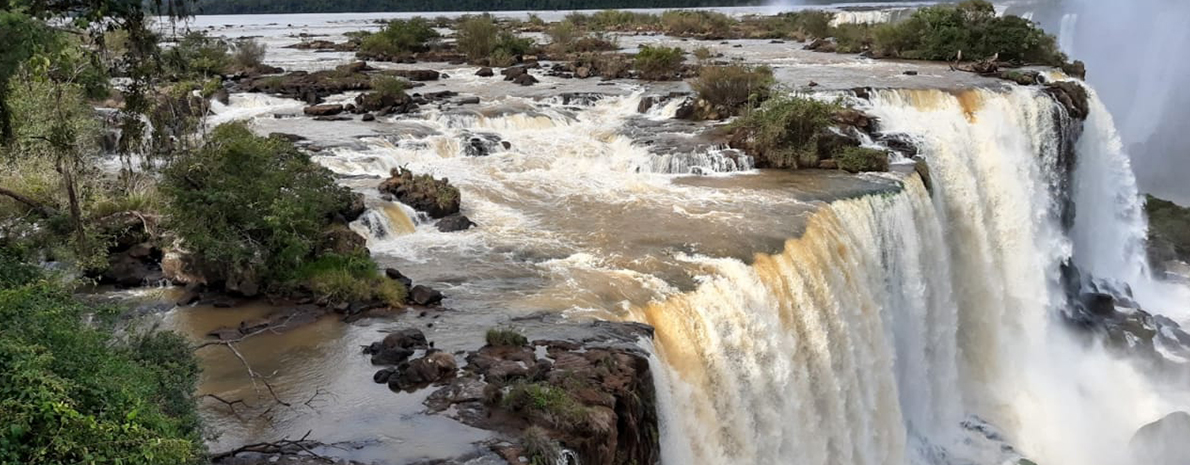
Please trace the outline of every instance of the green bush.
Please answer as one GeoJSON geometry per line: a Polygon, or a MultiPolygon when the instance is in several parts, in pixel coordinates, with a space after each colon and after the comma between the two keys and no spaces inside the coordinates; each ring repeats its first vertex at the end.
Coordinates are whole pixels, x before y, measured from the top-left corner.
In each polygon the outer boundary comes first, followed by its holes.
{"type": "Polygon", "coordinates": [[[582,33],[577,25],[570,21],[564,21],[553,24],[545,31],[550,40],[550,48],[557,53],[562,53],[572,51],[575,43],[582,35],[582,33]]]}
{"type": "Polygon", "coordinates": [[[329,171],[313,162],[289,142],[278,138],[257,137],[243,124],[224,124],[214,129],[203,147],[179,157],[164,172],[162,190],[168,201],[169,227],[183,242],[185,248],[222,271],[225,277],[256,277],[263,286],[287,282],[303,263],[312,257],[322,232],[335,214],[351,203],[351,193],[346,189],[337,185],[329,171]]]}
{"type": "Polygon", "coordinates": [[[180,76],[195,76],[206,77],[225,73],[233,61],[229,53],[229,44],[222,39],[208,37],[205,33],[196,31],[188,33],[181,37],[174,47],[165,52],[166,62],[174,73],[180,76]]]}
{"type": "Polygon", "coordinates": [[[527,338],[514,330],[492,328],[488,330],[485,336],[485,341],[489,346],[498,347],[521,347],[528,344],[527,338]]]}
{"type": "Polygon", "coordinates": [[[390,76],[379,75],[372,78],[371,85],[372,92],[384,97],[393,98],[398,97],[406,92],[409,86],[407,82],[398,78],[390,76]]]}
{"type": "Polygon", "coordinates": [[[376,33],[368,35],[362,39],[358,55],[363,58],[380,59],[390,60],[428,50],[430,41],[441,37],[428,21],[420,17],[416,17],[408,20],[394,20],[388,23],[385,28],[376,33]]]}
{"type": "Polygon", "coordinates": [[[0,463],[29,464],[121,463],[153,465],[198,464],[205,454],[200,421],[192,394],[198,381],[199,367],[184,339],[171,333],[159,333],[118,341],[113,338],[105,322],[121,309],[95,306],[76,298],[54,278],[41,278],[37,272],[14,277],[5,266],[0,291],[0,377],[0,415],[4,424],[0,431],[0,463]]]}
{"type": "Polygon", "coordinates": [[[918,9],[907,21],[875,26],[848,24],[834,28],[831,32],[839,44],[838,52],[853,53],[870,48],[882,55],[916,59],[945,61],[954,60],[961,50],[964,59],[981,60],[997,56],[1002,61],[1059,66],[1065,63],[1066,57],[1058,47],[1056,39],[1028,20],[1014,16],[997,16],[993,4],[983,0],[968,0],[957,4],[945,4],[918,9]]]}
{"type": "Polygon", "coordinates": [[[672,80],[679,76],[684,59],[682,49],[678,48],[642,46],[634,59],[634,67],[639,72],[642,79],[651,80],[672,80]]]}
{"type": "Polygon", "coordinates": [[[498,46],[500,30],[490,15],[468,17],[458,24],[456,36],[458,50],[463,53],[472,61],[477,61],[489,56],[498,46]]]}
{"type": "Polygon", "coordinates": [[[707,37],[720,38],[728,36],[735,22],[731,17],[721,13],[703,10],[674,10],[664,12],[660,18],[662,28],[667,34],[680,37],[707,37]]]}
{"type": "Polygon", "coordinates": [[[393,307],[403,306],[407,297],[407,289],[399,282],[389,279],[381,274],[376,263],[363,251],[352,254],[340,254],[328,253],[301,265],[290,285],[305,287],[318,295],[327,297],[331,302],[364,302],[377,300],[393,307]]]}
{"type": "Polygon", "coordinates": [[[657,15],[646,13],[633,12],[618,10],[603,10],[590,15],[579,13],[573,13],[566,16],[567,20],[579,25],[595,30],[626,30],[638,28],[652,27],[660,24],[660,19],[657,15]]]}
{"type": "Polygon", "coordinates": [[[713,106],[724,111],[723,117],[734,115],[749,104],[755,105],[767,99],[775,81],[771,69],[764,66],[728,65],[730,66],[711,66],[700,68],[698,77],[691,82],[692,89],[697,93],[698,97],[713,106]]]}
{"type": "Polygon", "coordinates": [[[256,68],[262,64],[267,52],[266,46],[253,39],[245,39],[237,42],[235,51],[232,57],[234,64],[241,69],[246,70],[256,68]]]}
{"type": "Polygon", "coordinates": [[[700,62],[704,62],[708,61],[714,57],[714,53],[709,47],[701,46],[692,51],[693,56],[700,62]]]}
{"type": "Polygon", "coordinates": [[[751,141],[750,148],[765,166],[776,168],[793,168],[818,165],[817,143],[820,136],[832,123],[832,116],[841,108],[839,104],[796,95],[784,95],[769,99],[764,104],[733,122],[732,128],[746,132],[751,141]]]}
{"type": "Polygon", "coordinates": [[[855,173],[871,171],[877,171],[881,172],[888,171],[889,167],[888,153],[883,150],[860,147],[843,147],[839,153],[835,154],[835,158],[838,168],[850,172],[855,173]]]}

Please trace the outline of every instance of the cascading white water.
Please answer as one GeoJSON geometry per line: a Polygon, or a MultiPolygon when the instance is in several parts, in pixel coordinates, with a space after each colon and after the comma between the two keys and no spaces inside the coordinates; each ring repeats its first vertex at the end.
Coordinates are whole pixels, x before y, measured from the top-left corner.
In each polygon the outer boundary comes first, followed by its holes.
{"type": "Polygon", "coordinates": [[[669,368],[657,376],[664,405],[677,406],[663,432],[667,463],[941,464],[1013,462],[1019,452],[1039,463],[1128,464],[1127,442],[1137,427],[1174,408],[1129,365],[1075,339],[1055,316],[1067,299],[1060,285],[1060,263],[1080,252],[1093,267],[1140,260],[1139,250],[1125,247],[1137,238],[1135,187],[1130,190],[1126,158],[1112,143],[1115,131],[1092,93],[1092,117],[1079,144],[1075,188],[1076,202],[1101,202],[1081,209],[1071,237],[1062,230],[1059,185],[1060,135],[1054,119],[1055,102],[1035,89],[1014,88],[1003,91],[877,91],[866,110],[878,118],[883,132],[915,138],[932,171],[932,199],[912,174],[900,192],[832,203],[816,215],[801,238],[789,241],[781,255],[759,255],[751,266],[735,260],[690,257],[714,273],[695,291],[641,308],[637,317],[657,327],[657,350],[669,368]],[[990,434],[982,444],[960,425],[968,414],[998,425],[1011,449],[990,434]]]}

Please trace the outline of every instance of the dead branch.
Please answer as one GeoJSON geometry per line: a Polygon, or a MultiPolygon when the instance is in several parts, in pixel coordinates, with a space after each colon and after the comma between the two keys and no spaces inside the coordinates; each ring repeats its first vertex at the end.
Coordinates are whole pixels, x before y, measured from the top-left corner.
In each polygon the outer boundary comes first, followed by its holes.
{"type": "Polygon", "coordinates": [[[212,455],[210,460],[215,464],[221,460],[233,457],[242,453],[252,453],[276,455],[300,456],[304,454],[326,463],[334,463],[334,460],[313,451],[312,448],[325,447],[324,443],[307,440],[312,431],[307,432],[297,441],[284,438],[279,441],[250,444],[225,452],[212,455]]]}
{"type": "Polygon", "coordinates": [[[0,186],[0,195],[2,195],[10,198],[29,207],[43,217],[49,217],[54,216],[56,210],[19,193],[0,186]]]}

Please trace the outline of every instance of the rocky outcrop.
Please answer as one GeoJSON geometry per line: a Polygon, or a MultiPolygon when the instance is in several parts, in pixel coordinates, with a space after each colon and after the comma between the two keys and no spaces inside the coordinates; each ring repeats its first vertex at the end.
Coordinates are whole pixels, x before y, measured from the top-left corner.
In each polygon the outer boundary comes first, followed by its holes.
{"type": "Polygon", "coordinates": [[[303,112],[308,116],[332,116],[341,113],[345,110],[344,106],[340,104],[322,104],[318,105],[313,105],[304,108],[303,112]]]}
{"type": "Polygon", "coordinates": [[[652,338],[652,328],[642,324],[600,322],[563,324],[556,316],[539,315],[521,321],[528,323],[545,323],[570,337],[559,339],[547,338],[531,341],[511,330],[492,330],[487,337],[488,344],[476,350],[454,355],[436,350],[417,329],[401,329],[364,349],[377,361],[376,354],[388,351],[392,354],[379,360],[389,366],[376,372],[372,381],[386,384],[395,391],[412,391],[432,385],[439,386],[424,402],[430,413],[447,416],[474,427],[491,430],[519,439],[513,443],[492,443],[490,448],[510,463],[555,463],[562,453],[578,458],[579,463],[599,465],[657,464],[660,459],[656,399],[648,355],[635,344],[641,338],[652,338]]]}
{"type": "Polygon", "coordinates": [[[466,216],[459,214],[454,214],[439,220],[435,226],[440,232],[455,232],[470,229],[476,225],[466,216]]]}
{"type": "Polygon", "coordinates": [[[448,179],[436,179],[429,175],[414,175],[411,171],[401,168],[396,168],[391,171],[391,177],[380,184],[379,189],[381,193],[391,197],[419,211],[425,212],[433,218],[439,219],[459,212],[460,206],[460,194],[457,188],[451,186],[448,179]]]}
{"type": "Polygon", "coordinates": [[[1062,277],[1070,305],[1064,316],[1072,326],[1100,336],[1113,348],[1123,353],[1140,356],[1142,360],[1159,365],[1184,364],[1190,361],[1190,334],[1183,330],[1177,322],[1161,315],[1154,315],[1140,308],[1127,284],[1109,281],[1082,273],[1073,265],[1067,264],[1062,267],[1062,277]]]}
{"type": "Polygon", "coordinates": [[[1064,107],[1070,117],[1080,120],[1085,120],[1089,114],[1089,97],[1087,91],[1081,84],[1071,81],[1059,81],[1046,84],[1045,92],[1051,96],[1060,104],[1064,107]]]}
{"type": "Polygon", "coordinates": [[[369,92],[357,96],[354,100],[355,104],[352,112],[358,114],[373,112],[383,115],[396,114],[404,114],[416,110],[418,106],[414,99],[407,94],[402,92],[396,94],[376,92],[369,92]]]}
{"type": "MultiPolygon", "coordinates": [[[[279,95],[304,101],[310,105],[316,105],[328,96],[351,91],[364,91],[371,90],[373,76],[384,76],[401,77],[411,81],[432,80],[438,79],[439,75],[436,71],[424,70],[375,70],[362,61],[339,66],[335,69],[313,72],[297,71],[277,76],[249,77],[238,82],[239,90],[246,92],[259,92],[279,95]]],[[[423,85],[414,81],[414,85],[423,85]]]]}

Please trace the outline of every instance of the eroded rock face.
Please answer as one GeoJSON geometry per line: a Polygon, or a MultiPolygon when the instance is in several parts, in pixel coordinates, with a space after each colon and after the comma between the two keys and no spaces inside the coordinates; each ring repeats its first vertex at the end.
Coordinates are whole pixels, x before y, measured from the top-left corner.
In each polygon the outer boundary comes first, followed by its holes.
{"type": "Polygon", "coordinates": [[[1062,271],[1063,280],[1071,307],[1064,314],[1066,321],[1078,328],[1101,336],[1115,349],[1131,355],[1139,355],[1141,360],[1160,365],[1185,365],[1190,359],[1190,334],[1183,330],[1177,322],[1161,315],[1154,315],[1142,309],[1133,298],[1131,288],[1125,284],[1099,279],[1089,275],[1082,275],[1073,265],[1064,265],[1062,271]]]}
{"type": "MultiPolygon", "coordinates": [[[[646,325],[597,322],[587,326],[588,336],[575,340],[537,340],[526,346],[485,346],[468,354],[461,375],[429,396],[426,403],[431,412],[445,412],[467,425],[519,435],[531,434],[536,437],[521,439],[554,442],[562,449],[572,451],[580,463],[605,465],[622,464],[653,464],[659,461],[658,425],[654,388],[647,354],[635,345],[636,339],[652,337],[652,329],[646,325]]],[[[525,448],[507,447],[498,451],[513,463],[543,459],[552,464],[554,457],[524,457],[525,448]]]]}
{"type": "Polygon", "coordinates": [[[441,232],[452,232],[461,231],[469,229],[476,225],[467,217],[460,214],[454,214],[439,220],[435,227],[441,232]]]}
{"type": "Polygon", "coordinates": [[[1071,117],[1080,120],[1085,120],[1089,114],[1089,97],[1087,91],[1083,86],[1076,82],[1070,81],[1060,81],[1046,84],[1046,92],[1065,108],[1071,117]]]}
{"type": "Polygon", "coordinates": [[[394,168],[391,173],[391,177],[380,184],[379,189],[381,193],[389,195],[416,210],[425,212],[433,218],[442,218],[459,212],[460,206],[460,194],[457,188],[451,186],[448,179],[436,179],[429,175],[414,175],[411,171],[400,168],[394,168]]]}

